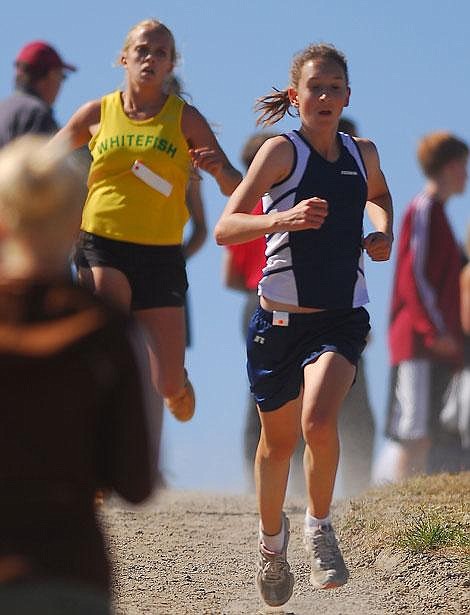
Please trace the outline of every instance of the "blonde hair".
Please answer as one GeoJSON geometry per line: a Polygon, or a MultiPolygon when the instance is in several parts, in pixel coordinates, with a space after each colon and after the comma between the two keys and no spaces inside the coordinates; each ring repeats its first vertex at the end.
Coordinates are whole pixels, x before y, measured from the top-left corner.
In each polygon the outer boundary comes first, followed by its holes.
{"type": "Polygon", "coordinates": [[[164,87],[165,93],[169,94],[169,95],[173,94],[186,101],[191,100],[191,96],[185,91],[184,91],[181,79],[176,75],[174,73],[170,73],[166,78],[164,87]]]}
{"type": "Polygon", "coordinates": [[[86,192],[81,173],[66,155],[69,151],[64,142],[49,145],[47,138],[34,135],[25,135],[13,141],[0,151],[0,222],[12,232],[21,232],[34,229],[38,234],[41,228],[55,225],[61,220],[67,217],[71,211],[80,209],[83,204],[86,192]]]}
{"type": "Polygon", "coordinates": [[[176,64],[179,58],[176,48],[175,40],[172,32],[166,25],[155,19],[151,18],[140,21],[136,24],[128,31],[122,47],[121,54],[126,53],[130,47],[135,33],[139,30],[159,30],[168,34],[171,42],[171,59],[174,65],[176,64]]]}
{"type": "MultiPolygon", "coordinates": [[[[344,72],[345,79],[347,86],[349,83],[349,77],[346,56],[331,44],[321,43],[310,45],[295,55],[292,62],[290,70],[290,87],[297,89],[299,82],[302,68],[306,62],[317,59],[337,62],[344,72]]],[[[261,111],[256,123],[265,126],[271,125],[282,119],[287,114],[293,116],[298,114],[290,111],[291,104],[288,93],[288,89],[279,90],[273,87],[273,92],[256,100],[255,107],[255,111],[261,111]]]]}

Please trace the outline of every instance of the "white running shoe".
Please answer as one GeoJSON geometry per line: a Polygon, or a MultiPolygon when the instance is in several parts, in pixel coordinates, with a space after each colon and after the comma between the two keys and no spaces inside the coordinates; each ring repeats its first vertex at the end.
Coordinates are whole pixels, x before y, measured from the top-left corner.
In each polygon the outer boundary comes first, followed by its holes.
{"type": "Polygon", "coordinates": [[[292,595],[294,583],[294,576],[290,571],[290,567],[287,561],[287,550],[289,539],[290,522],[283,512],[282,517],[282,521],[284,529],[284,543],[281,553],[270,552],[260,541],[258,568],[256,576],[257,585],[261,595],[266,604],[273,607],[280,606],[286,603],[292,595]]]}
{"type": "Polygon", "coordinates": [[[345,584],[348,580],[349,574],[340,550],[337,541],[334,531],[331,525],[324,525],[313,528],[305,528],[304,539],[305,548],[310,557],[311,568],[310,583],[317,589],[329,589],[338,587],[345,584]]]}

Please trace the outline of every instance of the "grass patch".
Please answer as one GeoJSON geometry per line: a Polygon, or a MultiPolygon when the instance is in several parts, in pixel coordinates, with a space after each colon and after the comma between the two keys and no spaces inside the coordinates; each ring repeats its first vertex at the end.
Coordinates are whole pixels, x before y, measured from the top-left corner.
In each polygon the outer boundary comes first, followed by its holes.
{"type": "Polygon", "coordinates": [[[436,556],[453,557],[460,561],[465,570],[469,570],[470,552],[470,472],[452,475],[448,474],[415,477],[401,483],[386,485],[369,490],[360,498],[343,502],[344,509],[339,530],[348,538],[345,542],[349,548],[348,556],[353,563],[358,553],[357,562],[373,560],[383,549],[399,548],[408,554],[426,552],[436,556]]]}
{"type": "Polygon", "coordinates": [[[422,510],[417,514],[411,516],[411,521],[403,528],[398,528],[397,545],[413,553],[419,553],[446,547],[461,549],[466,547],[470,547],[470,539],[465,527],[458,523],[450,523],[437,514],[422,510]]]}

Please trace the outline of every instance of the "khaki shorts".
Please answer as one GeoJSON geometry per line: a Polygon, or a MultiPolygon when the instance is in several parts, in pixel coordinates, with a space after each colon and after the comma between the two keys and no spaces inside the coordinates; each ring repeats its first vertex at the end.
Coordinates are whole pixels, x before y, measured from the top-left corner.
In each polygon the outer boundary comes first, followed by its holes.
{"type": "Polygon", "coordinates": [[[444,363],[436,362],[426,358],[417,358],[401,362],[398,366],[393,368],[390,386],[390,394],[386,435],[391,438],[398,441],[416,440],[432,437],[439,428],[439,415],[443,405],[443,398],[451,377],[452,371],[451,367],[444,363]]]}

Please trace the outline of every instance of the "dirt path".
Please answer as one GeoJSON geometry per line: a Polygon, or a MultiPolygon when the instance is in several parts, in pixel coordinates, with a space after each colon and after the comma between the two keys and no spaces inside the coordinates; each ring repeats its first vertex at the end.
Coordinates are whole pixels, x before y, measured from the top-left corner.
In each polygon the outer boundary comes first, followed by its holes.
{"type": "Polygon", "coordinates": [[[255,499],[249,496],[227,496],[165,491],[158,499],[138,510],[125,509],[116,499],[103,507],[103,523],[110,538],[111,549],[117,562],[116,569],[115,603],[116,615],[176,615],[195,614],[199,615],[266,614],[273,613],[289,615],[381,615],[428,614],[459,615],[470,612],[470,591],[467,578],[453,570],[452,562],[443,559],[436,566],[436,559],[421,555],[406,558],[385,551],[373,555],[348,548],[347,529],[340,524],[349,504],[341,504],[336,507],[334,516],[351,577],[347,586],[333,591],[314,591],[308,584],[309,571],[301,542],[304,507],[302,502],[289,499],[285,509],[291,521],[291,536],[289,560],[296,579],[293,598],[281,609],[265,608],[257,593],[254,582],[257,524],[255,499]]]}

